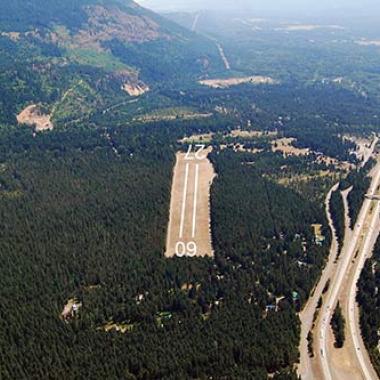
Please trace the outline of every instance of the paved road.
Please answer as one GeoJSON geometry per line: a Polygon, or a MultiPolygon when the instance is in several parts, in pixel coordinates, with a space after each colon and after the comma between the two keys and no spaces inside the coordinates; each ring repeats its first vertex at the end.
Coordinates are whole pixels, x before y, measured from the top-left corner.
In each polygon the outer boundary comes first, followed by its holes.
{"type": "Polygon", "coordinates": [[[367,351],[363,342],[360,329],[358,308],[356,304],[357,284],[364,266],[366,259],[370,256],[379,234],[379,226],[380,222],[379,218],[380,212],[380,203],[377,201],[371,218],[370,225],[365,238],[364,243],[359,251],[356,268],[355,269],[350,286],[347,315],[348,315],[348,326],[353,342],[353,346],[360,369],[364,379],[369,380],[379,379],[373,368],[367,351]]]}
{"type": "MultiPolygon", "coordinates": [[[[344,248],[329,290],[325,297],[321,312],[321,320],[318,328],[317,355],[320,362],[323,374],[323,378],[327,380],[334,380],[332,368],[334,363],[330,363],[330,356],[327,350],[327,336],[330,325],[331,318],[339,296],[344,281],[346,281],[345,276],[348,272],[351,263],[354,259],[359,240],[364,230],[364,226],[370,215],[371,200],[365,199],[352,234],[348,242],[344,248]]],[[[369,362],[363,359],[362,349],[356,349],[356,356],[365,380],[378,379],[367,375],[373,371],[369,362]]],[[[373,179],[368,194],[374,194],[380,183],[380,161],[378,161],[374,171],[373,179]]],[[[348,280],[353,284],[351,287],[351,297],[353,292],[353,300],[355,300],[356,288],[356,281],[361,271],[360,265],[357,270],[353,271],[354,275],[348,280]]],[[[357,329],[351,330],[351,327],[356,324],[355,317],[351,312],[349,319],[350,331],[356,331],[356,348],[360,347],[360,334],[357,329]]],[[[374,223],[372,220],[369,230],[369,241],[373,240],[374,223]]],[[[368,254],[369,243],[363,246],[361,258],[368,254]]],[[[375,211],[380,211],[377,206],[375,211]]]]}
{"type": "Polygon", "coordinates": [[[322,294],[325,285],[334,272],[335,268],[335,262],[338,251],[338,247],[335,229],[333,223],[329,207],[331,196],[333,191],[337,190],[339,183],[337,183],[331,188],[326,197],[325,202],[325,210],[332,236],[332,240],[329,257],[328,261],[322,273],[322,275],[317,285],[308,301],[300,314],[301,326],[301,337],[299,351],[300,349],[300,363],[298,367],[298,373],[302,380],[313,380],[315,378],[312,372],[312,364],[311,359],[308,353],[308,345],[307,336],[313,325],[313,321],[318,302],[322,294]]]}

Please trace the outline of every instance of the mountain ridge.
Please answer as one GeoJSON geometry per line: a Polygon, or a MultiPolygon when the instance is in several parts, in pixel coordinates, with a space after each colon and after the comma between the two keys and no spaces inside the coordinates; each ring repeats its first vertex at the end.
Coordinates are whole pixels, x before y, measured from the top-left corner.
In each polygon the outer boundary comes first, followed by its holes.
{"type": "Polygon", "coordinates": [[[126,98],[139,96],[159,88],[177,88],[186,83],[194,83],[214,71],[223,70],[223,66],[214,43],[137,4],[131,0],[84,0],[76,1],[16,0],[10,3],[0,0],[2,11],[0,15],[0,46],[3,83],[7,84],[0,90],[4,103],[0,103],[0,121],[13,124],[17,114],[31,104],[42,104],[54,110],[64,122],[81,119],[98,108],[105,108],[123,102],[126,98]]]}

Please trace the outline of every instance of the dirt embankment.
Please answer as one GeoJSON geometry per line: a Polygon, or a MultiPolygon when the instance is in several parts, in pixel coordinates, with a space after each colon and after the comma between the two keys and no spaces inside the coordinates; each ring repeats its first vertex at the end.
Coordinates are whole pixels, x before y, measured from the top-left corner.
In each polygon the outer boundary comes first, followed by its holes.
{"type": "Polygon", "coordinates": [[[149,86],[148,86],[141,82],[140,82],[136,84],[126,83],[123,84],[122,89],[130,95],[130,96],[137,97],[142,95],[150,90],[149,86]]]}

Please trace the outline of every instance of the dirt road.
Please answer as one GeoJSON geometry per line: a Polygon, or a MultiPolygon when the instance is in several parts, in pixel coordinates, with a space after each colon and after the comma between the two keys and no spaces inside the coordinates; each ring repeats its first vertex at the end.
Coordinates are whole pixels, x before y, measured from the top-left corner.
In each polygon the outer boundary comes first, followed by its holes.
{"type": "Polygon", "coordinates": [[[200,17],[200,13],[197,13],[194,18],[193,23],[191,29],[194,33],[196,31],[197,25],[200,17]]]}
{"type": "Polygon", "coordinates": [[[222,60],[225,66],[226,70],[231,70],[231,67],[229,62],[226,56],[223,48],[221,44],[219,43],[217,43],[217,47],[222,60]]]}

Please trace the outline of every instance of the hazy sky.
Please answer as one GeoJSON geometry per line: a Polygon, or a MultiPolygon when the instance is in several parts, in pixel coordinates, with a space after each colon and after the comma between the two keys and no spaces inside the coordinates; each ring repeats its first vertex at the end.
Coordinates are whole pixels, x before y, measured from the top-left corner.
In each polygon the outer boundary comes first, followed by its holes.
{"type": "Polygon", "coordinates": [[[188,10],[211,9],[219,9],[224,10],[228,9],[249,10],[270,10],[290,12],[295,11],[303,11],[343,9],[348,8],[367,9],[375,7],[379,9],[380,0],[137,0],[140,4],[155,10],[188,10]]]}

